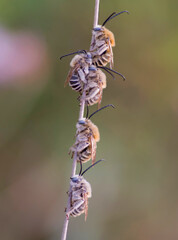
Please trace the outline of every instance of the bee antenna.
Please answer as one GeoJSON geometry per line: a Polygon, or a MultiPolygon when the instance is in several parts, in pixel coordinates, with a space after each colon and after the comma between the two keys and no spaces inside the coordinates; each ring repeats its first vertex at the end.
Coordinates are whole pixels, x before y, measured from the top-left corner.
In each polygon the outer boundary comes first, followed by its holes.
{"type": "Polygon", "coordinates": [[[102,26],[104,26],[105,25],[108,20],[109,22],[109,20],[112,16],[116,14],[116,12],[114,12],[110,15],[109,16],[103,23],[102,26]]]}
{"type": "Polygon", "coordinates": [[[115,107],[113,104],[109,104],[97,110],[89,116],[89,119],[95,114],[100,111],[103,110],[103,109],[111,106],[112,108],[116,108],[115,107]]]}
{"type": "Polygon", "coordinates": [[[89,112],[89,107],[87,103],[87,108],[86,119],[88,118],[89,112]]]}
{"type": "Polygon", "coordinates": [[[125,10],[126,11],[122,11],[116,14],[114,13],[116,15],[111,14],[108,18],[109,19],[106,19],[102,26],[104,26],[106,23],[107,22],[117,16],[121,14],[126,12],[127,13],[129,14],[129,12],[125,10]]]}
{"type": "Polygon", "coordinates": [[[82,161],[80,159],[80,169],[79,176],[81,176],[82,172],[82,161]]]}
{"type": "Polygon", "coordinates": [[[79,50],[81,51],[77,51],[69,54],[64,55],[60,57],[60,60],[63,60],[61,59],[67,56],[73,55],[74,54],[83,53],[87,54],[86,50],[79,50]]]}
{"type": "Polygon", "coordinates": [[[104,161],[104,159],[100,159],[102,160],[99,160],[90,166],[85,170],[83,172],[81,175],[82,176],[91,168],[95,165],[102,161],[104,161]]]}
{"type": "Polygon", "coordinates": [[[103,69],[110,71],[119,75],[123,78],[124,82],[126,80],[125,76],[124,76],[120,73],[116,71],[114,71],[114,70],[107,67],[103,67],[103,69]]]}
{"type": "Polygon", "coordinates": [[[103,69],[112,76],[113,80],[115,80],[115,76],[104,67],[96,66],[99,68],[103,69]]]}

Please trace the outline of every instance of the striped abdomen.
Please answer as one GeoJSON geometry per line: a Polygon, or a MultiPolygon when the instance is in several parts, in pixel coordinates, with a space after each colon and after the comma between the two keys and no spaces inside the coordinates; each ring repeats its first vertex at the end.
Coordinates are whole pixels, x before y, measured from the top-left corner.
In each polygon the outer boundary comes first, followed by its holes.
{"type": "MultiPolygon", "coordinates": [[[[70,213],[71,216],[75,217],[79,216],[83,213],[85,212],[85,203],[84,202],[77,208],[75,208],[75,204],[74,203],[73,209],[70,213]]],[[[77,205],[77,202],[76,203],[77,205]]]]}
{"type": "Polygon", "coordinates": [[[91,146],[88,146],[87,148],[82,151],[83,152],[78,153],[77,160],[78,162],[82,161],[84,163],[90,160],[91,158],[92,153],[91,148],[91,146]]]}
{"type": "Polygon", "coordinates": [[[69,82],[69,86],[75,91],[80,92],[83,90],[83,84],[78,75],[79,74],[74,73],[76,74],[73,74],[69,82]]]}

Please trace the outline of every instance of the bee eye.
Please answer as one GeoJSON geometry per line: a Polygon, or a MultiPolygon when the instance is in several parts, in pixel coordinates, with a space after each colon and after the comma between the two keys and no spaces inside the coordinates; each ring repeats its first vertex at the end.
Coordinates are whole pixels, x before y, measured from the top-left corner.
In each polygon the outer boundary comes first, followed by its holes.
{"type": "Polygon", "coordinates": [[[95,31],[101,31],[101,27],[96,27],[92,29],[95,31]]]}
{"type": "Polygon", "coordinates": [[[97,71],[97,68],[94,66],[90,66],[89,69],[89,71],[97,71]]]}
{"type": "Polygon", "coordinates": [[[90,58],[91,60],[92,57],[90,53],[87,53],[87,58],[90,58]]]}
{"type": "Polygon", "coordinates": [[[79,179],[77,178],[79,177],[71,177],[71,179],[70,177],[71,181],[77,183],[79,179]]]}
{"type": "Polygon", "coordinates": [[[85,124],[85,120],[83,119],[82,119],[77,122],[80,124],[85,124]]]}

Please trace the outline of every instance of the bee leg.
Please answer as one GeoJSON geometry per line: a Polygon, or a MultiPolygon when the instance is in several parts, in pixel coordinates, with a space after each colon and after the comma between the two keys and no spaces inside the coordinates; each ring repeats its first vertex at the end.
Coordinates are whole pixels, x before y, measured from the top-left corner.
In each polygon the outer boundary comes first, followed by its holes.
{"type": "Polygon", "coordinates": [[[85,201],[83,200],[79,200],[77,204],[66,213],[66,216],[69,216],[74,210],[79,208],[85,201]]]}
{"type": "Polygon", "coordinates": [[[92,89],[90,93],[86,98],[86,100],[90,99],[96,96],[100,90],[98,89],[100,88],[96,87],[92,89]]]}
{"type": "Polygon", "coordinates": [[[67,212],[66,215],[67,220],[69,220],[69,214],[67,212]]]}

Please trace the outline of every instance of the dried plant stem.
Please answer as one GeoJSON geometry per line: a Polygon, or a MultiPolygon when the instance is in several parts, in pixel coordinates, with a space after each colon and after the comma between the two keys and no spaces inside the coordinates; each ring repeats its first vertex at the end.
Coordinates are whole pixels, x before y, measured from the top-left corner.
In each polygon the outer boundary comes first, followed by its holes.
{"type": "MultiPolygon", "coordinates": [[[[83,118],[84,114],[85,104],[85,98],[86,92],[85,94],[85,89],[84,89],[81,100],[81,102],[79,114],[79,120],[83,118]]],[[[66,216],[64,222],[62,235],[61,240],[66,240],[68,227],[69,221],[69,217],[66,216]]],[[[75,175],[76,171],[77,163],[77,152],[75,152],[73,159],[73,163],[72,168],[71,177],[75,175]]],[[[67,209],[66,211],[68,211],[70,206],[70,198],[68,198],[67,209]]]]}
{"type": "Polygon", "coordinates": [[[99,6],[100,0],[95,0],[95,9],[94,18],[94,22],[93,27],[96,27],[98,24],[99,10],[99,6]]]}
{"type": "MultiPolygon", "coordinates": [[[[85,95],[86,97],[85,87],[84,89],[81,100],[80,104],[79,119],[79,120],[83,118],[84,117],[85,103],[85,95]]],[[[65,218],[63,228],[61,239],[62,240],[66,240],[68,228],[69,221],[69,217],[65,216],[65,218]]],[[[96,27],[98,23],[99,9],[99,4],[100,0],[95,0],[95,6],[94,21],[94,25],[92,26],[96,27]]],[[[72,168],[71,177],[75,175],[76,171],[77,163],[77,153],[75,152],[73,159],[73,163],[72,168]]],[[[70,198],[68,198],[67,209],[68,212],[70,205],[70,198]]]]}

